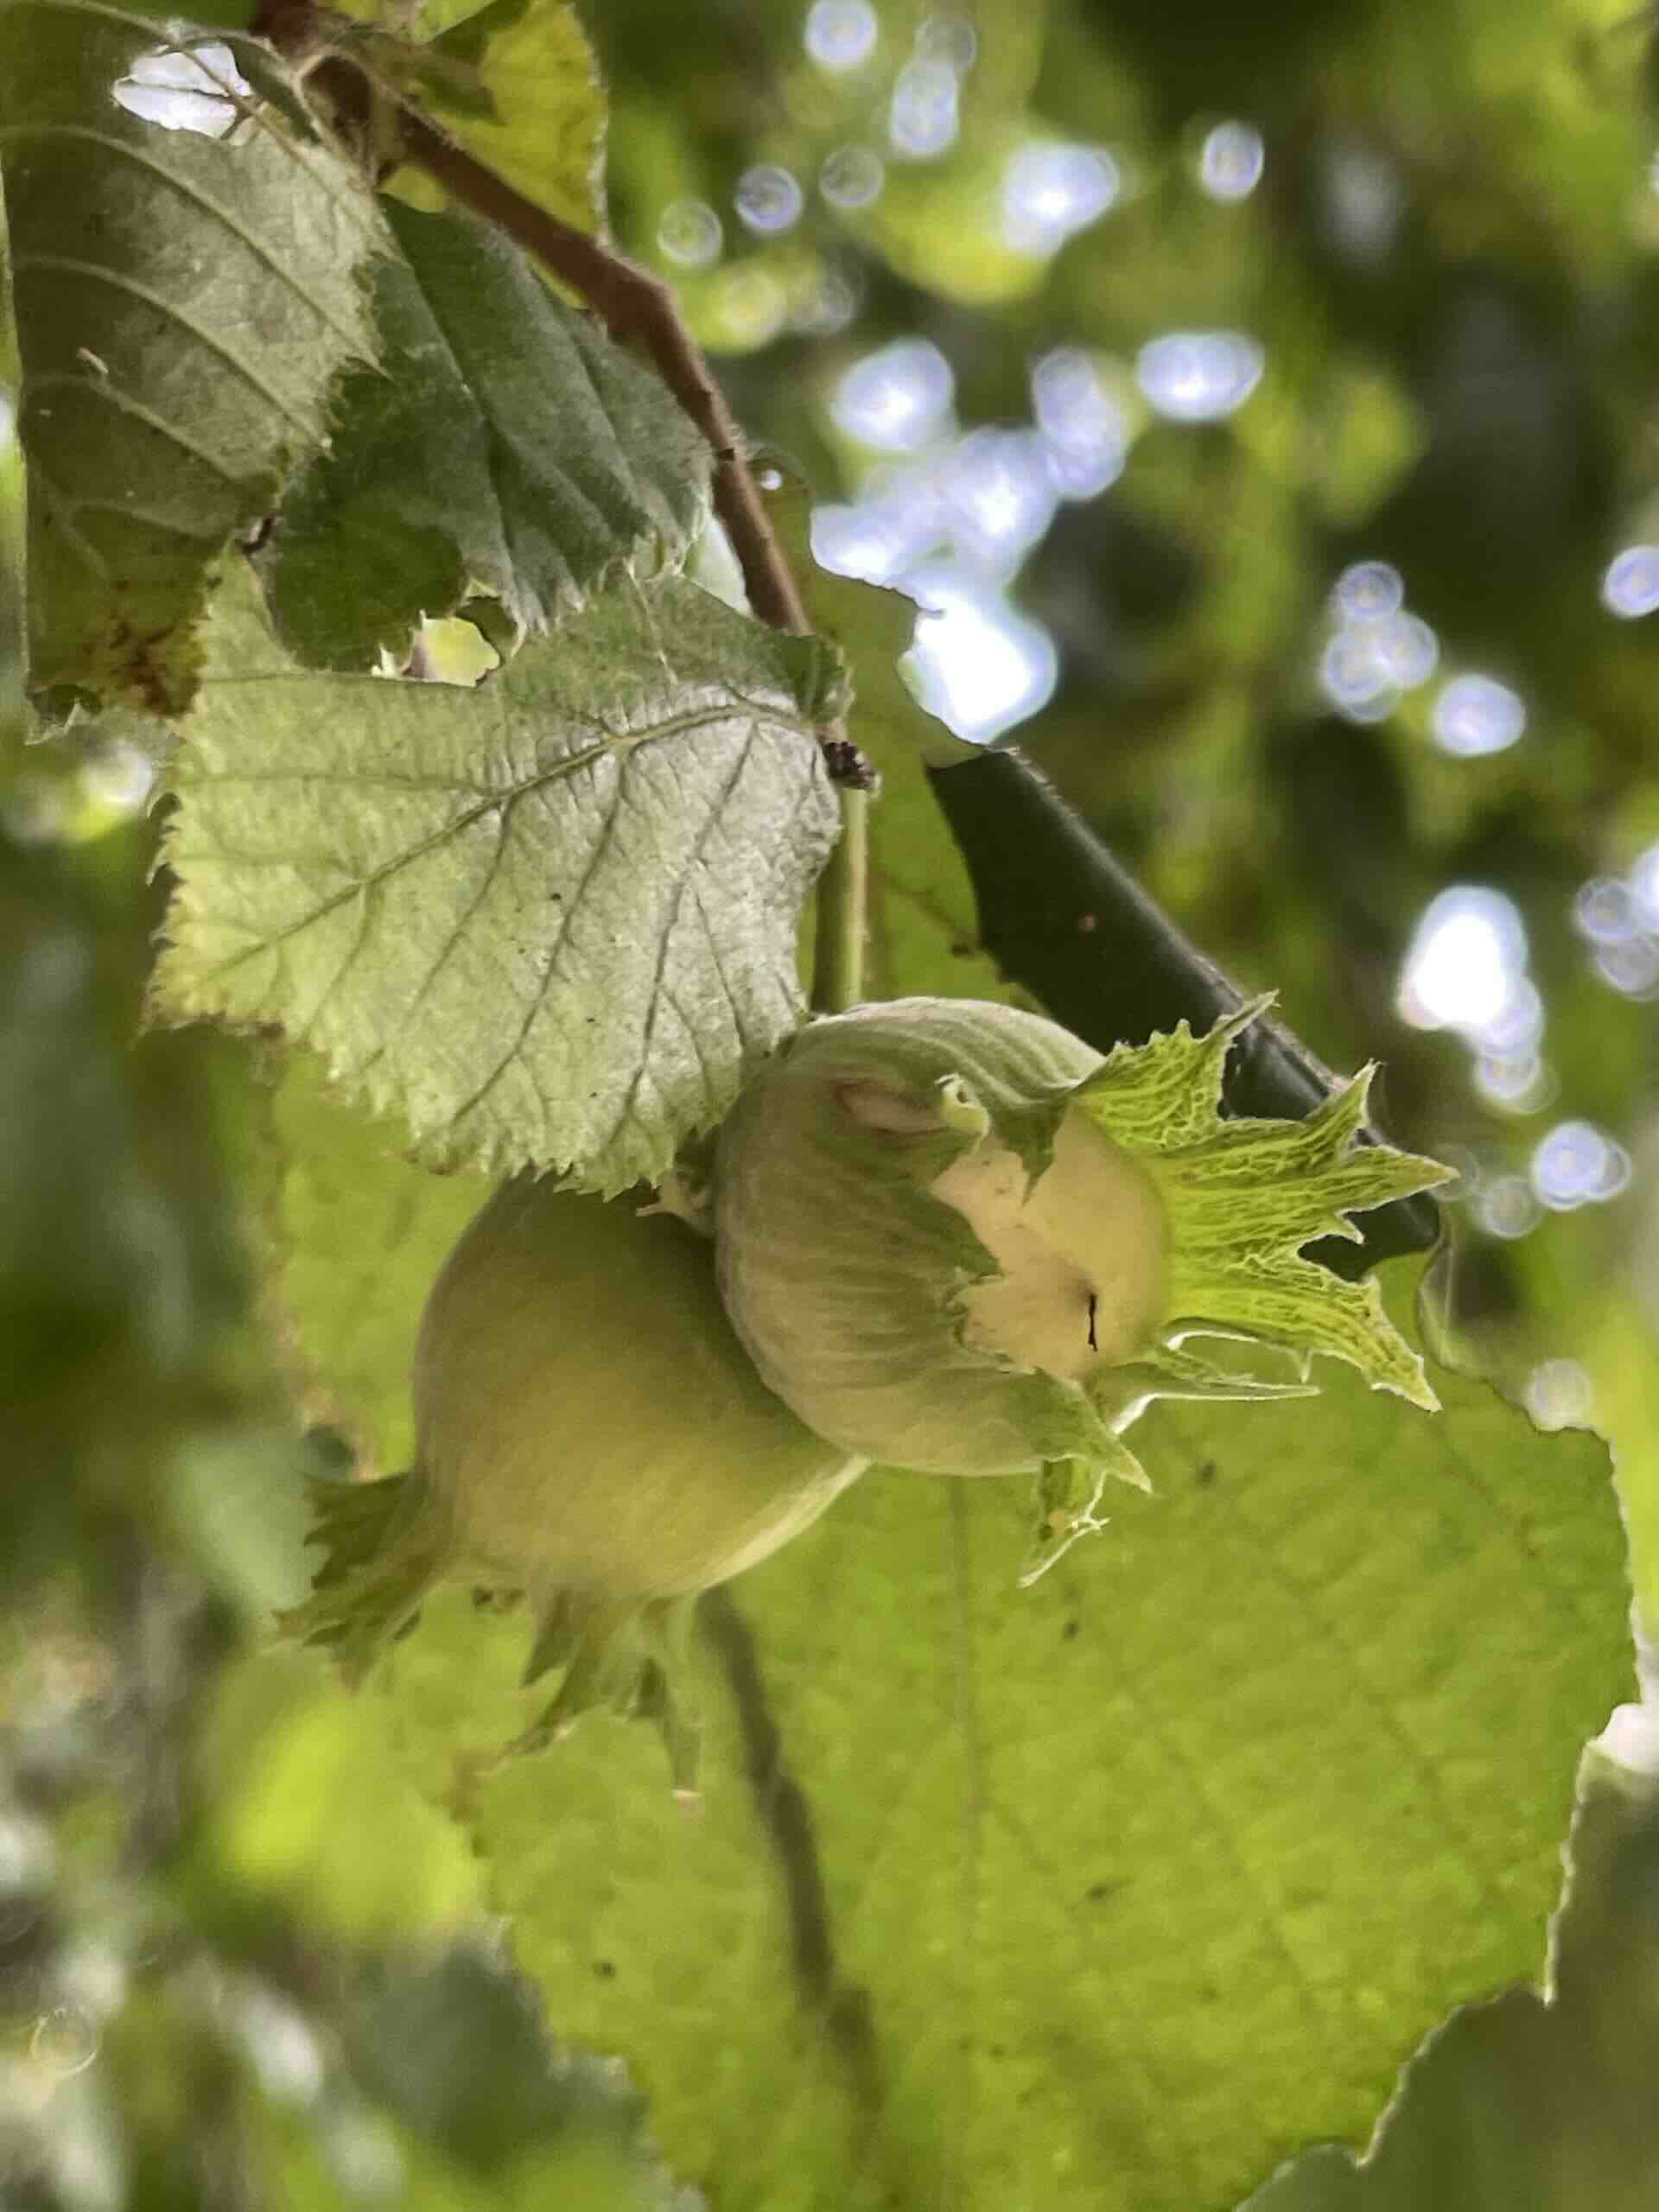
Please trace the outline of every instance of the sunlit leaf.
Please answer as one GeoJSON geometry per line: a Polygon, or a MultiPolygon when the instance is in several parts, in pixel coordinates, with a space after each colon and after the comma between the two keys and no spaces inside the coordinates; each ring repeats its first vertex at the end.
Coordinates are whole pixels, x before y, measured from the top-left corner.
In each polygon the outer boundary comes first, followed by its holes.
{"type": "Polygon", "coordinates": [[[605,215],[603,171],[607,110],[597,66],[577,10],[569,0],[491,0],[493,3],[463,16],[432,41],[434,51],[473,72],[494,113],[480,114],[478,102],[435,81],[427,88],[427,100],[435,118],[484,164],[546,211],[584,231],[603,230],[605,215]]]}
{"type": "Polygon", "coordinates": [[[1586,1756],[1571,1842],[1566,1898],[1553,1929],[1548,1989],[1518,1988],[1458,2014],[1414,2056],[1395,2099],[1361,2164],[1344,2149],[1318,2148],[1298,2158],[1250,2199],[1243,2212],[1420,2212],[1424,2206],[1454,2202],[1464,2212],[1647,2212],[1659,2167],[1659,2107],[1652,2095],[1651,2054],[1659,2033],[1659,1910],[1652,1875],[1659,1843],[1659,1785],[1651,1773],[1629,1771],[1594,1748],[1586,1756]]]}

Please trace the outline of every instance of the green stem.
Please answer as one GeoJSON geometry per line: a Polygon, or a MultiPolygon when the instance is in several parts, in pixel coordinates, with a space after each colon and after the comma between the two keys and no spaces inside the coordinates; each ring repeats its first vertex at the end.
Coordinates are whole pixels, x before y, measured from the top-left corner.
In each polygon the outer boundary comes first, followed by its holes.
{"type": "Polygon", "coordinates": [[[818,885],[812,995],[814,1010],[826,1014],[843,1012],[858,1003],[862,995],[865,940],[868,921],[869,791],[845,786],[841,791],[842,833],[818,885]]]}

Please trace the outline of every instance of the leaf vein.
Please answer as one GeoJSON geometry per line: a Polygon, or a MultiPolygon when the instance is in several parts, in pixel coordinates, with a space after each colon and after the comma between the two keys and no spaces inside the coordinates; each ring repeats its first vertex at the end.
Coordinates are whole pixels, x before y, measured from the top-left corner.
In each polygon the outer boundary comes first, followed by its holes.
{"type": "Polygon", "coordinates": [[[694,846],[678,874],[668,913],[664,922],[638,1062],[605,1143],[607,1151],[615,1144],[633,1111],[640,1084],[650,1065],[651,1049],[669,956],[675,939],[689,882],[700,866],[707,843],[741,776],[755,745],[757,726],[751,722],[736,760],[722,788],[709,807],[694,846]]]}
{"type": "Polygon", "coordinates": [[[13,277],[29,272],[45,272],[72,276],[113,288],[141,302],[216,355],[310,442],[318,435],[318,424],[278,391],[232,346],[212,334],[163,294],[130,276],[99,264],[68,256],[30,251],[14,257],[13,277]]]}
{"type": "MultiPolygon", "coordinates": [[[[57,121],[35,123],[24,121],[0,126],[0,139],[29,137],[87,143],[141,167],[213,219],[242,244],[339,340],[349,356],[362,353],[363,335],[340,321],[329,307],[308,292],[292,268],[232,210],[169,164],[161,162],[134,141],[86,125],[57,121]]],[[[226,99],[234,97],[227,87],[223,87],[226,99]]],[[[197,58],[197,66],[213,75],[197,58]]]]}
{"type": "MultiPolygon", "coordinates": [[[[26,397],[31,401],[43,390],[67,388],[91,392],[118,411],[151,429],[233,488],[241,489],[245,481],[208,449],[138,398],[109,379],[90,373],[59,371],[29,376],[26,381],[26,397]]],[[[96,506],[109,503],[84,500],[80,505],[96,506]]]]}
{"type": "MultiPolygon", "coordinates": [[[[525,1011],[512,1045],[476,1090],[454,1111],[450,1118],[451,1128],[457,1128],[474,1111],[522,1053],[531,1032],[545,1003],[575,914],[607,854],[624,806],[626,779],[619,766],[613,791],[600,830],[576,887],[563,903],[560,921],[537,987],[525,1011]]],[[[545,1126],[547,1104],[533,1078],[545,1126]]]]}

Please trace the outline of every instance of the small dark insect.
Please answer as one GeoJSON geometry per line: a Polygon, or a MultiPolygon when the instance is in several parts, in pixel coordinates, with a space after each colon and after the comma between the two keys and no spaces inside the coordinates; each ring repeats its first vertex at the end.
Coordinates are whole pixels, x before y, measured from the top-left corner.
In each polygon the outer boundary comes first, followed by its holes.
{"type": "Polygon", "coordinates": [[[1096,1320],[1098,1300],[1096,1294],[1090,1293],[1088,1300],[1088,1344],[1090,1351],[1097,1351],[1096,1320]]]}
{"type": "Polygon", "coordinates": [[[875,772],[857,747],[849,739],[832,738],[824,741],[823,748],[825,763],[831,780],[839,785],[862,791],[874,791],[878,780],[875,772]]]}

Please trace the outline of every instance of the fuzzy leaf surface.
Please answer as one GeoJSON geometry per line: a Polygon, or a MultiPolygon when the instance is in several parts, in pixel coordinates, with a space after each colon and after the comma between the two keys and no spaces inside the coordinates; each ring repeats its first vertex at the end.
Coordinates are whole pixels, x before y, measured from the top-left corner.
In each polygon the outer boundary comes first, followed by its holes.
{"type": "Polygon", "coordinates": [[[271,509],[285,480],[326,438],[331,385],[345,364],[372,358],[374,341],[362,266],[385,242],[372,195],[359,174],[308,125],[293,86],[261,48],[219,41],[65,0],[0,0],[0,133],[23,391],[19,423],[29,467],[31,682],[38,692],[79,692],[163,714],[183,706],[194,685],[194,628],[213,562],[230,535],[271,509]],[[171,127],[133,111],[157,65],[198,71],[196,127],[171,127]]]}
{"type": "Polygon", "coordinates": [[[201,696],[172,771],[179,804],[168,828],[167,860],[179,878],[156,987],[163,1014],[280,1028],[317,1049],[344,1085],[377,1112],[396,1114],[433,1164],[550,1167],[607,1192],[661,1173],[682,1141],[725,1112],[744,1075],[798,1020],[794,936],[800,904],[835,836],[836,810],[815,733],[839,695],[836,665],[817,641],[780,638],[674,578],[645,590],[620,582],[474,690],[306,671],[286,658],[240,577],[217,614],[201,696]]]}
{"type": "Polygon", "coordinates": [[[658,379],[550,292],[522,253],[497,230],[463,214],[426,214],[391,200],[386,214],[403,255],[378,264],[374,303],[383,361],[346,380],[332,441],[296,483],[259,565],[279,632],[306,664],[337,669],[371,668],[383,646],[401,660],[423,616],[444,616],[478,587],[497,595],[523,629],[544,629],[622,570],[642,577],[678,564],[707,512],[710,452],[658,379]]]}

